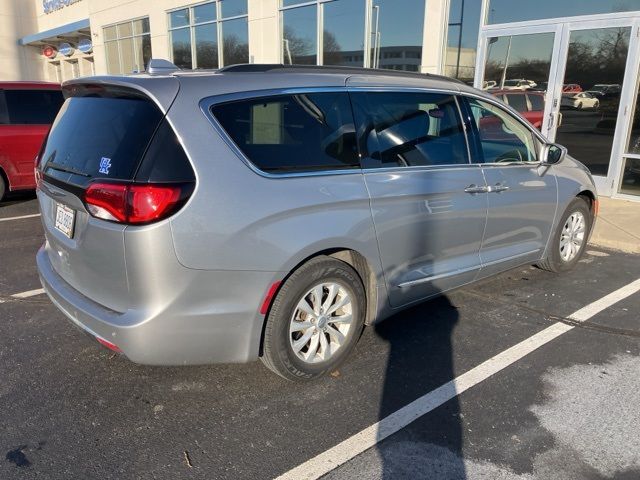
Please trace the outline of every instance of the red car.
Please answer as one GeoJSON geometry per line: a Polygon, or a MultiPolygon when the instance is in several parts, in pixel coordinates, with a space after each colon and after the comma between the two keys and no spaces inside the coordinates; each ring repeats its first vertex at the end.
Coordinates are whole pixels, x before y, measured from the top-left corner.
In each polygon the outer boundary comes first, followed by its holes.
{"type": "Polygon", "coordinates": [[[582,92],[582,88],[580,85],[576,84],[564,84],[563,87],[563,93],[578,93],[582,92]]]}
{"type": "Polygon", "coordinates": [[[524,117],[536,128],[540,130],[543,122],[545,101],[545,95],[543,92],[529,91],[497,90],[499,91],[490,92],[520,113],[524,117]]]}
{"type": "Polygon", "coordinates": [[[0,82],[0,201],[8,191],[35,189],[34,166],[34,160],[53,121],[64,100],[59,84],[40,82],[0,82]]]}

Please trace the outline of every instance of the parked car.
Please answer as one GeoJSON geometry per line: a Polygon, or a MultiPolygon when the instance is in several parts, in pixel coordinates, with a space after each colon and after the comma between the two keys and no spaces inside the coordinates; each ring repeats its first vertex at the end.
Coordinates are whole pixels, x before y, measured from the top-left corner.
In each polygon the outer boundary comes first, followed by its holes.
{"type": "Polygon", "coordinates": [[[535,127],[540,130],[542,126],[544,114],[545,97],[544,93],[531,91],[524,92],[509,90],[498,90],[491,93],[520,113],[535,127]]]}
{"type": "Polygon", "coordinates": [[[564,84],[562,89],[563,93],[577,93],[582,92],[582,88],[580,85],[576,84],[564,84]]]}
{"type": "Polygon", "coordinates": [[[507,90],[527,90],[536,87],[537,83],[531,80],[519,79],[511,79],[505,81],[502,89],[507,90]]]}
{"type": "Polygon", "coordinates": [[[66,101],[52,128],[38,161],[38,196],[46,240],[37,255],[38,272],[47,295],[70,320],[105,346],[141,364],[180,365],[250,361],[260,357],[268,368],[290,380],[308,380],[333,370],[351,353],[365,324],[376,323],[416,303],[468,283],[532,262],[557,273],[572,268],[584,252],[597,208],[595,186],[587,168],[567,155],[563,147],[548,143],[531,125],[493,96],[444,77],[356,68],[267,65],[237,65],[210,72],[182,72],[165,61],[151,60],[148,75],[80,78],[63,84],[66,101]],[[492,136],[495,126],[503,133],[492,136]]]}
{"type": "Polygon", "coordinates": [[[546,92],[548,88],[548,82],[538,82],[535,86],[529,89],[529,90],[533,91],[537,91],[541,92],[546,93],[546,92]]]}
{"type": "Polygon", "coordinates": [[[580,92],[582,93],[570,94],[563,94],[561,101],[561,106],[573,108],[580,110],[585,109],[596,109],[599,107],[600,103],[599,99],[595,98],[591,93],[587,92],[580,92]]]}
{"type": "Polygon", "coordinates": [[[8,191],[35,189],[34,166],[34,160],[45,136],[63,101],[60,84],[37,82],[0,82],[0,201],[8,191]]]}
{"type": "Polygon", "coordinates": [[[586,92],[596,97],[601,99],[606,98],[619,97],[621,90],[621,85],[617,84],[596,84],[586,92]]]}

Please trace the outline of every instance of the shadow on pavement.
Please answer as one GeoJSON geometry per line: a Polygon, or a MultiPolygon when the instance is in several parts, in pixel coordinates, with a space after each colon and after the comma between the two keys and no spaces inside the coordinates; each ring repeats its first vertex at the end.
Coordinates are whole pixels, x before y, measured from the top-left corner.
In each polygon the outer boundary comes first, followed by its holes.
{"type": "MultiPolygon", "coordinates": [[[[375,326],[376,333],[389,344],[389,354],[379,415],[380,421],[416,399],[454,379],[452,333],[459,319],[458,311],[445,295],[416,306],[375,326]]],[[[462,431],[458,398],[455,397],[420,419],[418,436],[413,436],[408,429],[395,434],[378,444],[378,453],[381,464],[380,478],[387,479],[409,478],[414,479],[428,479],[443,478],[461,480],[467,478],[462,458],[462,431]]],[[[412,424],[414,430],[417,424],[412,424]]]]}

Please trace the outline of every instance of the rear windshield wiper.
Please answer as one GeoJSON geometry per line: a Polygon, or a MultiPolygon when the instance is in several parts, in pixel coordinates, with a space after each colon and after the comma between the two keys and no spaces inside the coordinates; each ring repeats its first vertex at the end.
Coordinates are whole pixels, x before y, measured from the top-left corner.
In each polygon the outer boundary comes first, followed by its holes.
{"type": "Polygon", "coordinates": [[[61,164],[54,162],[50,161],[46,163],[45,169],[50,168],[59,171],[72,174],[79,175],[85,177],[91,177],[91,175],[71,167],[61,164]]]}

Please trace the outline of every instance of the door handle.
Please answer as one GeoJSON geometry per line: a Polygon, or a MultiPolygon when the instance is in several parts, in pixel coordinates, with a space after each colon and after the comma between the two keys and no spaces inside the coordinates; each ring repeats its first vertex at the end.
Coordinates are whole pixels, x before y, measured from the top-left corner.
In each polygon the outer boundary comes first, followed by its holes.
{"type": "Polygon", "coordinates": [[[474,194],[482,193],[486,193],[489,191],[488,187],[484,186],[480,186],[473,184],[472,184],[463,190],[467,193],[474,194]]]}
{"type": "Polygon", "coordinates": [[[499,183],[496,184],[496,185],[488,187],[488,192],[493,193],[499,193],[505,191],[507,191],[511,188],[509,186],[499,183]]]}

